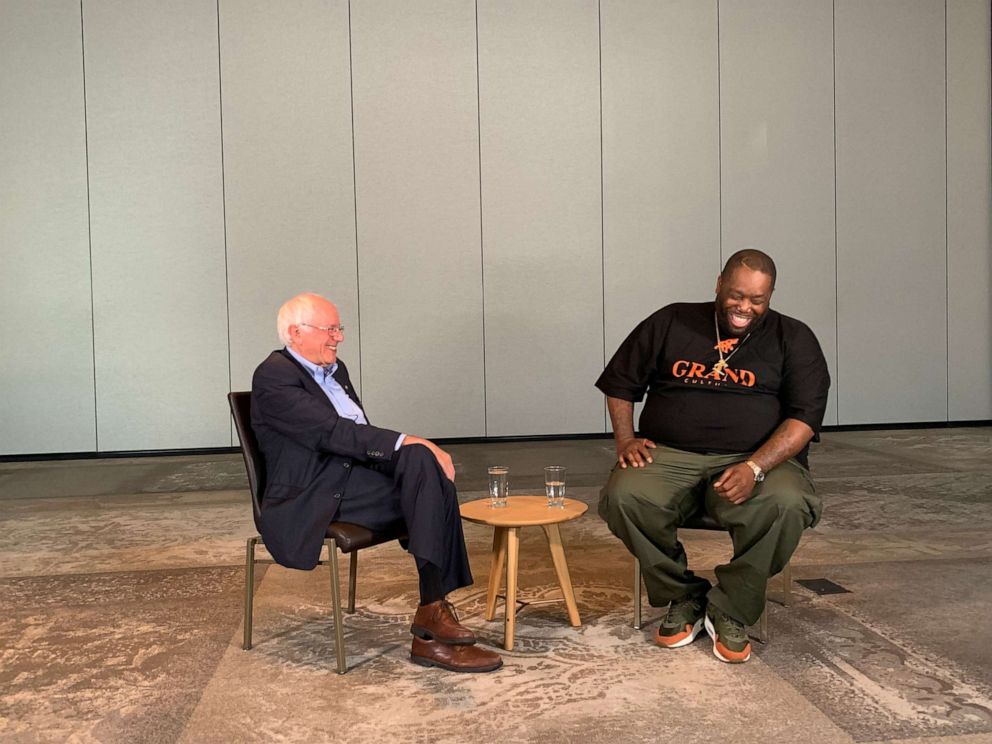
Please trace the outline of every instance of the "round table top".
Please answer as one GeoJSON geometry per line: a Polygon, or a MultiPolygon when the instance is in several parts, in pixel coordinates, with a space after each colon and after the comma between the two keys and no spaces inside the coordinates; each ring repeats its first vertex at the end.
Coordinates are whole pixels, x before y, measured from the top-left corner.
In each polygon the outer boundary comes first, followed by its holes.
{"type": "Polygon", "coordinates": [[[548,507],[546,495],[509,495],[506,507],[491,507],[489,498],[474,500],[461,505],[460,509],[462,518],[471,522],[501,527],[516,527],[554,524],[572,520],[582,516],[589,507],[584,503],[573,499],[565,498],[563,507],[548,507]]]}

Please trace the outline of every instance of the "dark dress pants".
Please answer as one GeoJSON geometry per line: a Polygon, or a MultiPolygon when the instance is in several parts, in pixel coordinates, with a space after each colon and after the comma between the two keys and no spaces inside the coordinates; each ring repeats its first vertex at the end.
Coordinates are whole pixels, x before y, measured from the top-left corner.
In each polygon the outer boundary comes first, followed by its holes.
{"type": "Polygon", "coordinates": [[[354,464],[335,520],[357,524],[373,530],[382,530],[404,524],[409,537],[408,548],[421,568],[426,563],[433,564],[441,573],[441,584],[444,594],[473,583],[464,539],[455,486],[444,474],[431,451],[422,445],[401,446],[390,461],[369,466],[354,464]]]}

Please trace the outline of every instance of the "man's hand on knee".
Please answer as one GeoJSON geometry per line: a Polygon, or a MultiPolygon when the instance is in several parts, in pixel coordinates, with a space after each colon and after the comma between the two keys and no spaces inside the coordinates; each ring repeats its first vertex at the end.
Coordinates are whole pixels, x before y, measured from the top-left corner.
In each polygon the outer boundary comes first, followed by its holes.
{"type": "Polygon", "coordinates": [[[738,463],[726,469],[712,485],[719,496],[734,504],[742,504],[752,496],[755,483],[754,472],[746,463],[738,463]]]}
{"type": "Polygon", "coordinates": [[[628,464],[634,467],[643,467],[648,463],[654,462],[649,450],[655,448],[656,444],[648,438],[631,438],[616,442],[616,446],[618,462],[621,468],[626,468],[628,464]]]}
{"type": "Polygon", "coordinates": [[[454,482],[455,478],[455,470],[451,456],[445,451],[429,440],[407,434],[401,446],[406,446],[414,444],[419,444],[425,446],[431,451],[445,475],[450,481],[454,482]]]}

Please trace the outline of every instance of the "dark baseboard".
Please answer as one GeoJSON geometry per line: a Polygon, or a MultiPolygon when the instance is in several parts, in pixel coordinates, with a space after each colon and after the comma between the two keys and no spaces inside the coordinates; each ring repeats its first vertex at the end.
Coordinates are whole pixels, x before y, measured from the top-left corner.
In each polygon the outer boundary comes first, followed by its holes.
{"type": "Polygon", "coordinates": [[[0,463],[16,462],[80,460],[137,458],[226,454],[240,453],[240,447],[216,447],[212,448],[202,448],[151,450],[96,452],[49,453],[35,454],[0,455],[0,463]]]}
{"type": "Polygon", "coordinates": [[[950,421],[870,424],[835,425],[822,427],[822,432],[871,431],[918,429],[967,428],[992,426],[992,420],[976,420],[974,421],[950,421]]]}
{"type": "MultiPolygon", "coordinates": [[[[34,454],[0,455],[0,463],[19,462],[109,459],[234,454],[240,453],[240,447],[216,447],[180,449],[101,452],[46,453],[34,454]]],[[[464,444],[486,444],[594,440],[612,440],[612,435],[608,433],[577,433],[567,434],[491,437],[467,437],[437,438],[432,440],[441,445],[464,444]]],[[[916,429],[948,429],[992,426],[992,420],[977,420],[975,421],[909,422],[885,424],[864,424],[823,426],[822,432],[876,431],[916,429]]]]}

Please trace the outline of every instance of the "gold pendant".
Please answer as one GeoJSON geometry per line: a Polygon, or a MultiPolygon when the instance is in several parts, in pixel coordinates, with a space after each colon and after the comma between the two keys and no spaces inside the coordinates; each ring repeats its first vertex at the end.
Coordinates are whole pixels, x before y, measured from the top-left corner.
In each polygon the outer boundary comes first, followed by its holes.
{"type": "Polygon", "coordinates": [[[728,363],[722,358],[714,364],[712,370],[713,372],[722,376],[725,370],[728,366],[728,363]]]}

